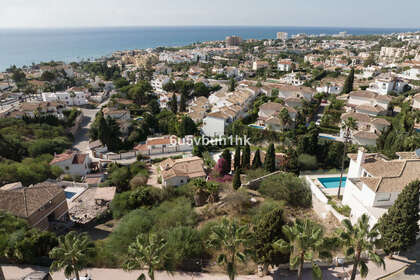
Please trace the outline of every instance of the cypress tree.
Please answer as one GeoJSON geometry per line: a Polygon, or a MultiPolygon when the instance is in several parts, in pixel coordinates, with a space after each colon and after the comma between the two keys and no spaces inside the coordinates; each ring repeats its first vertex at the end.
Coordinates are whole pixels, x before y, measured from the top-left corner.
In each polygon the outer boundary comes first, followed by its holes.
{"type": "Polygon", "coordinates": [[[180,112],[185,112],[186,110],[187,101],[186,96],[183,92],[181,95],[180,104],[180,112]]]}
{"type": "Polygon", "coordinates": [[[242,185],[240,177],[240,169],[237,169],[234,174],[233,181],[233,188],[236,190],[238,190],[241,186],[242,185]]]}
{"type": "Polygon", "coordinates": [[[392,254],[397,251],[403,251],[416,244],[416,236],[419,231],[418,220],[419,222],[419,199],[420,181],[416,179],[416,181],[409,183],[398,196],[392,207],[388,211],[388,212],[381,217],[378,223],[379,230],[381,234],[384,245],[385,253],[392,254]]]}
{"type": "Polygon", "coordinates": [[[261,150],[257,149],[254,155],[254,157],[252,163],[252,169],[257,169],[262,167],[262,164],[260,155],[260,151],[261,150]]]}
{"type": "Polygon", "coordinates": [[[227,163],[228,168],[228,172],[227,172],[228,174],[231,170],[232,159],[231,158],[231,151],[230,153],[229,149],[225,149],[222,154],[221,157],[224,158],[227,163]]]}
{"type": "Polygon", "coordinates": [[[354,68],[352,68],[350,73],[347,77],[344,84],[342,93],[346,93],[346,94],[351,92],[352,90],[353,92],[354,75],[354,68]]]}
{"type": "Polygon", "coordinates": [[[289,148],[287,152],[287,156],[285,168],[284,167],[285,171],[299,175],[299,171],[298,157],[297,153],[294,149],[290,148],[289,148]]]}
{"type": "Polygon", "coordinates": [[[176,95],[177,94],[173,93],[172,97],[169,102],[170,110],[175,114],[177,113],[178,109],[178,105],[176,95]]]}
{"type": "Polygon", "coordinates": [[[247,144],[244,148],[244,150],[242,156],[242,160],[241,167],[247,169],[251,168],[250,167],[250,146],[247,144]]]}
{"type": "Polygon", "coordinates": [[[241,168],[241,151],[240,146],[237,146],[235,150],[234,161],[234,169],[236,170],[240,168],[241,168]]]}
{"type": "Polygon", "coordinates": [[[267,151],[264,162],[264,166],[265,170],[269,172],[273,172],[276,170],[275,161],[275,152],[274,145],[275,144],[271,143],[267,151]]]}
{"type": "Polygon", "coordinates": [[[232,78],[231,77],[229,87],[229,91],[231,92],[235,91],[236,85],[236,83],[234,79],[232,78]]]}

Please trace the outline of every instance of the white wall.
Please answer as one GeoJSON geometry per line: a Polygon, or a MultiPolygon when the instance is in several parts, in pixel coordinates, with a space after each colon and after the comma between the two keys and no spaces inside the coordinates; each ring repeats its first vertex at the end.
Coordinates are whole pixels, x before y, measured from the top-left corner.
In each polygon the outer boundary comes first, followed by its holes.
{"type": "Polygon", "coordinates": [[[203,122],[203,126],[202,130],[203,134],[209,137],[223,136],[224,135],[225,125],[225,120],[223,119],[211,117],[210,118],[209,116],[205,118],[203,122]]]}

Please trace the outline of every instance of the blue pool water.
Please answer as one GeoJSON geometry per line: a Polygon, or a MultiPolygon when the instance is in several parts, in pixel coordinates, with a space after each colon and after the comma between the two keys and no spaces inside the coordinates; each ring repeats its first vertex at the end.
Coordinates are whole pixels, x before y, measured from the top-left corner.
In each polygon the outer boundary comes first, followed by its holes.
{"type": "Polygon", "coordinates": [[[74,192],[65,191],[65,193],[66,199],[70,199],[75,195],[77,194],[74,192]]]}
{"type": "MultiPolygon", "coordinates": [[[[324,187],[329,189],[330,188],[338,188],[340,183],[340,177],[331,177],[329,178],[318,178],[318,179],[324,187]]],[[[342,180],[342,187],[345,187],[346,183],[346,177],[343,177],[342,180]]]]}
{"type": "Polygon", "coordinates": [[[335,140],[335,138],[333,137],[328,136],[320,135],[319,138],[327,139],[331,140],[335,140]]]}
{"type": "Polygon", "coordinates": [[[253,128],[262,129],[266,129],[262,126],[261,126],[250,124],[249,126],[253,128]]]}

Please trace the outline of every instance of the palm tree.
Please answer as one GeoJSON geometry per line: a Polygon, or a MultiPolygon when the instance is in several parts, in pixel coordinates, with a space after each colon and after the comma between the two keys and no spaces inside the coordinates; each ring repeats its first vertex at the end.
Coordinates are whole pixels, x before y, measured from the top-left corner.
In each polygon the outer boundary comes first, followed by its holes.
{"type": "Polygon", "coordinates": [[[345,157],[346,157],[348,141],[350,137],[350,131],[356,129],[357,125],[357,124],[356,120],[351,117],[350,117],[343,123],[342,128],[345,129],[345,133],[344,137],[345,139],[343,152],[342,159],[341,168],[340,181],[338,191],[338,198],[340,198],[341,189],[342,185],[342,181],[344,170],[345,157]]]}
{"type": "Polygon", "coordinates": [[[197,178],[193,180],[192,183],[194,187],[194,199],[196,206],[201,206],[204,204],[208,197],[207,190],[207,183],[205,179],[201,178],[197,178]]]}
{"type": "Polygon", "coordinates": [[[362,257],[362,253],[366,253],[369,259],[379,266],[383,266],[385,270],[385,264],[383,258],[374,252],[375,246],[379,244],[379,232],[375,225],[371,230],[369,224],[369,217],[364,213],[358,220],[356,224],[353,226],[350,220],[346,219],[342,221],[344,228],[339,230],[338,236],[340,240],[345,248],[345,255],[353,259],[353,268],[351,276],[351,280],[355,279],[358,266],[362,277],[364,278],[368,275],[367,259],[362,257]]]}
{"type": "Polygon", "coordinates": [[[230,280],[234,280],[237,273],[236,265],[238,260],[245,263],[247,252],[243,248],[247,239],[246,238],[248,231],[248,225],[241,226],[234,220],[229,220],[224,217],[220,223],[212,228],[212,233],[209,240],[209,246],[217,249],[221,249],[222,253],[218,256],[217,261],[219,265],[226,265],[226,271],[230,280]]]}
{"type": "MultiPolygon", "coordinates": [[[[154,280],[155,278],[154,274],[157,269],[162,266],[165,260],[164,250],[166,246],[166,241],[162,239],[156,234],[141,234],[137,236],[136,241],[131,244],[128,249],[128,258],[124,264],[124,269],[130,271],[136,269],[144,269],[146,266],[148,270],[148,275],[151,280],[154,280]]],[[[146,278],[143,272],[139,277],[138,280],[145,280],[146,278]]]]}
{"type": "Polygon", "coordinates": [[[51,250],[49,254],[50,258],[54,260],[49,268],[53,272],[58,271],[64,268],[64,273],[66,277],[71,277],[74,273],[76,280],[80,280],[79,272],[86,267],[89,261],[94,255],[95,252],[94,245],[86,234],[79,234],[73,231],[66,235],[59,237],[59,245],[51,250]]]}
{"type": "Polygon", "coordinates": [[[313,279],[322,279],[322,272],[319,266],[313,262],[315,254],[316,254],[322,258],[331,258],[331,254],[327,249],[325,244],[326,240],[323,236],[324,232],[321,226],[307,219],[304,221],[297,219],[292,226],[285,225],[282,229],[288,241],[281,239],[272,244],[274,247],[283,252],[290,252],[290,264],[293,269],[297,267],[298,271],[297,279],[302,280],[303,274],[303,266],[305,261],[311,261],[312,265],[313,279]]]}
{"type": "Polygon", "coordinates": [[[207,182],[207,191],[209,195],[208,202],[210,203],[214,203],[219,200],[220,185],[216,183],[212,182],[207,182]]]}

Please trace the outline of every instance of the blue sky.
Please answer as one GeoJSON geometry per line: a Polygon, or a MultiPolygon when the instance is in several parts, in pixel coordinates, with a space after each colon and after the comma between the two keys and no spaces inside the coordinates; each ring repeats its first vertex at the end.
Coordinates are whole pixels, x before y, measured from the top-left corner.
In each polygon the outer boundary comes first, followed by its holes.
{"type": "Polygon", "coordinates": [[[0,28],[21,27],[78,27],[125,26],[176,25],[258,25],[281,26],[315,26],[360,27],[401,27],[420,28],[420,0],[414,0],[250,0],[0,0],[0,28]]]}

